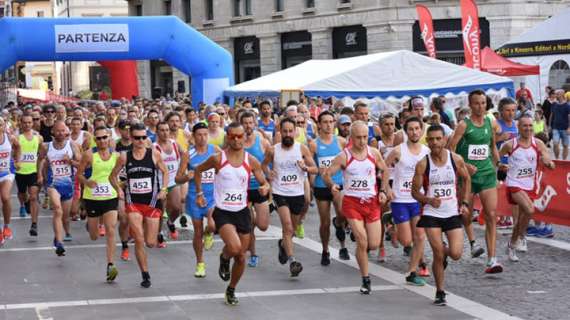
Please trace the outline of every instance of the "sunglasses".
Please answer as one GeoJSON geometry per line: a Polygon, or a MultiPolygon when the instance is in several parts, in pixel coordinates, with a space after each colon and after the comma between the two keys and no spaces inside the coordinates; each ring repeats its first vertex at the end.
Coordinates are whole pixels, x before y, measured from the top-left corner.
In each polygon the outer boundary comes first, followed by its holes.
{"type": "Polygon", "coordinates": [[[306,123],[303,121],[297,121],[296,124],[299,125],[303,125],[306,123]]]}
{"type": "Polygon", "coordinates": [[[131,137],[135,140],[140,140],[138,141],[145,140],[147,139],[147,136],[145,135],[143,136],[133,136],[131,137]]]}
{"type": "Polygon", "coordinates": [[[242,139],[244,136],[244,134],[229,134],[227,135],[228,139],[232,140],[235,139],[242,139]]]}
{"type": "Polygon", "coordinates": [[[223,112],[217,112],[217,114],[221,116],[225,116],[225,113],[223,112]]]}
{"type": "Polygon", "coordinates": [[[39,121],[42,119],[40,118],[33,118],[33,121],[39,121]]]}
{"type": "Polygon", "coordinates": [[[104,135],[106,136],[100,136],[94,138],[98,141],[100,141],[108,139],[108,135],[104,135]]]}

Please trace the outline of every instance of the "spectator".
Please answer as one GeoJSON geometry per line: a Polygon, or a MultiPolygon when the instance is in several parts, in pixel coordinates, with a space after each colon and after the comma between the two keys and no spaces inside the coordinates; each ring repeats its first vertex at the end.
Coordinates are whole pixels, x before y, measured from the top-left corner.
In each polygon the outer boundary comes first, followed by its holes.
{"type": "Polygon", "coordinates": [[[531,91],[527,88],[524,82],[521,82],[520,85],[520,89],[516,91],[516,99],[519,100],[523,95],[523,93],[526,93],[526,99],[530,101],[532,106],[534,103],[533,97],[531,91]]]}
{"type": "Polygon", "coordinates": [[[548,93],[547,97],[544,101],[542,105],[542,109],[544,116],[548,123],[549,118],[550,120],[552,104],[556,102],[556,97],[555,90],[551,89],[548,93]]]}
{"type": "Polygon", "coordinates": [[[449,117],[444,111],[444,105],[442,101],[439,97],[435,97],[437,98],[432,99],[432,102],[430,106],[430,111],[431,109],[432,114],[439,114],[440,116],[441,123],[445,124],[448,128],[451,127],[451,122],[449,117]]]}
{"type": "Polygon", "coordinates": [[[563,146],[562,160],[566,159],[568,155],[569,136],[568,132],[569,126],[570,106],[565,98],[565,94],[564,90],[560,89],[556,91],[556,95],[557,101],[552,104],[552,111],[549,123],[551,123],[553,134],[554,150],[555,158],[559,159],[560,152],[559,147],[561,141],[563,146]]]}

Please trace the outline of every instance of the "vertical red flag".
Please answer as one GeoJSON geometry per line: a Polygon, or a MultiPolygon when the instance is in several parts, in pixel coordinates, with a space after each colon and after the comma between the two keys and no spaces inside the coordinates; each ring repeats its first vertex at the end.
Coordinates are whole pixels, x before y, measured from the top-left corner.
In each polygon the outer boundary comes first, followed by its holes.
{"type": "Polygon", "coordinates": [[[479,70],[481,69],[480,38],[480,33],[478,11],[475,0],[461,0],[462,24],[462,30],[465,60],[465,65],[468,67],[479,70]]]}
{"type": "Polygon", "coordinates": [[[426,48],[428,55],[432,58],[436,59],[436,51],[434,33],[433,22],[431,14],[428,8],[422,5],[416,5],[416,9],[418,14],[419,20],[419,25],[422,39],[426,48]]]}

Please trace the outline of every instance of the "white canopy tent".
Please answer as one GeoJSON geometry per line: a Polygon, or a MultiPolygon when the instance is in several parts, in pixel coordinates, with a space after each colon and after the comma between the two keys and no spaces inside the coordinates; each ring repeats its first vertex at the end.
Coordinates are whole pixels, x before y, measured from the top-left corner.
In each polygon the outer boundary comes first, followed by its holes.
{"type": "Polygon", "coordinates": [[[261,96],[272,97],[279,96],[282,90],[302,90],[306,96],[365,98],[379,98],[383,99],[407,97],[417,95],[428,97],[434,95],[464,94],[475,89],[502,91],[513,97],[514,93],[513,83],[511,79],[482,72],[434,59],[406,50],[401,50],[335,60],[311,60],[290,68],[233,86],[225,90],[224,95],[231,97],[254,97],[261,96]]]}
{"type": "Polygon", "coordinates": [[[517,77],[516,82],[525,82],[527,88],[529,88],[535,97],[535,102],[541,102],[545,97],[544,87],[548,85],[552,66],[558,61],[565,61],[567,65],[570,65],[570,7],[560,12],[549,19],[542,22],[504,44],[498,51],[502,55],[512,60],[520,63],[540,66],[540,76],[535,76],[517,77]]]}

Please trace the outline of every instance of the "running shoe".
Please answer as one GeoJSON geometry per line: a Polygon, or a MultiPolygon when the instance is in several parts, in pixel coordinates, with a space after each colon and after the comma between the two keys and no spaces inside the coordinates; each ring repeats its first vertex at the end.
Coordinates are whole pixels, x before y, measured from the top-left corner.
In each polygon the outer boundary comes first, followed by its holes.
{"type": "Polygon", "coordinates": [[[300,239],[303,239],[305,235],[305,232],[303,223],[299,223],[296,228],[295,231],[295,236],[300,239]]]}
{"type": "Polygon", "coordinates": [[[554,237],[554,233],[553,229],[551,225],[548,225],[544,227],[540,229],[539,229],[538,233],[536,236],[540,238],[552,238],[554,237]]]}
{"type": "Polygon", "coordinates": [[[106,233],[105,226],[100,224],[98,227],[99,232],[99,236],[102,237],[104,237],[106,233]]]}
{"type": "Polygon", "coordinates": [[[4,226],[3,230],[1,232],[0,230],[0,234],[3,234],[2,238],[8,240],[14,239],[13,238],[13,234],[12,230],[8,226],[4,226]]]}
{"type": "Polygon", "coordinates": [[[422,261],[419,265],[419,269],[418,274],[420,277],[429,277],[430,275],[429,269],[428,269],[427,265],[423,262],[422,261]]]}
{"type": "Polygon", "coordinates": [[[424,286],[426,283],[426,281],[415,273],[416,272],[411,272],[405,279],[407,284],[415,286],[424,286]]]}
{"type": "Polygon", "coordinates": [[[486,251],[475,242],[470,246],[471,250],[471,256],[472,258],[476,258],[482,255],[482,254],[486,251]]]}
{"type": "Polygon", "coordinates": [[[505,219],[505,223],[506,229],[512,229],[513,226],[513,222],[512,217],[506,217],[505,219]]]}
{"type": "Polygon", "coordinates": [[[380,247],[377,259],[378,262],[382,263],[386,262],[386,258],[385,249],[384,247],[380,247]]]}
{"type": "Polygon", "coordinates": [[[339,259],[344,260],[350,260],[350,256],[347,248],[342,248],[340,249],[339,250],[339,259]]]}
{"type": "Polygon", "coordinates": [[[80,217],[77,215],[73,215],[71,218],[72,221],[79,221],[80,217]]]}
{"type": "Polygon", "coordinates": [[[224,281],[226,281],[230,280],[230,260],[228,259],[226,260],[223,256],[223,254],[220,254],[220,258],[219,273],[218,271],[220,278],[224,281]]]}
{"type": "Polygon", "coordinates": [[[412,248],[411,246],[407,246],[403,248],[403,255],[407,257],[411,256],[412,248]]]}
{"type": "Polygon", "coordinates": [[[29,231],[29,235],[33,237],[37,237],[38,235],[38,233],[37,224],[33,223],[32,224],[29,231]]]}
{"type": "Polygon", "coordinates": [[[331,261],[330,260],[330,253],[328,252],[323,251],[321,257],[321,264],[322,266],[326,266],[330,265],[331,261]]]}
{"type": "Polygon", "coordinates": [[[286,263],[288,259],[286,252],[282,245],[282,239],[279,239],[278,242],[278,259],[280,263],[282,265],[286,263]]]}
{"type": "Polygon", "coordinates": [[[290,273],[291,277],[296,277],[300,274],[303,269],[302,265],[301,263],[297,261],[294,261],[290,263],[290,273]]]}
{"type": "Polygon", "coordinates": [[[5,239],[3,234],[3,230],[1,228],[0,231],[0,247],[5,243],[5,239]]]}
{"type": "Polygon", "coordinates": [[[197,263],[194,275],[197,278],[202,278],[206,277],[206,265],[204,262],[201,262],[197,263]]]}
{"type": "Polygon", "coordinates": [[[251,255],[249,260],[248,265],[249,267],[254,268],[258,266],[259,262],[259,257],[255,255],[251,255]]]}
{"type": "Polygon", "coordinates": [[[64,247],[62,243],[55,239],[54,240],[53,244],[55,248],[55,252],[57,256],[65,256],[65,251],[64,247]]]}
{"type": "Polygon", "coordinates": [[[129,259],[129,249],[127,248],[123,248],[125,249],[122,249],[120,258],[124,261],[128,261],[129,259]]]}
{"type": "Polygon", "coordinates": [[[502,218],[503,219],[500,219],[498,223],[496,225],[497,229],[506,229],[510,226],[509,225],[506,219],[502,218]]]}
{"type": "Polygon", "coordinates": [[[111,264],[107,266],[107,274],[106,281],[109,282],[109,283],[114,281],[118,274],[118,270],[114,264],[111,264]]]}
{"type": "Polygon", "coordinates": [[[224,297],[225,299],[225,303],[230,306],[235,306],[239,304],[239,301],[235,294],[235,289],[233,288],[228,287],[226,290],[224,297]]]}
{"type": "Polygon", "coordinates": [[[169,233],[170,239],[175,240],[179,239],[178,238],[178,233],[174,224],[170,222],[167,222],[167,226],[169,230],[169,233]]]}
{"type": "Polygon", "coordinates": [[[181,228],[186,228],[188,227],[187,223],[187,219],[185,214],[182,214],[179,220],[179,221],[181,228]]]}
{"type": "Polygon", "coordinates": [[[159,233],[157,237],[158,238],[157,241],[158,245],[157,243],[158,248],[162,249],[167,247],[167,244],[162,233],[159,233]]]}
{"type": "Polygon", "coordinates": [[[518,251],[522,252],[526,252],[528,251],[527,240],[524,236],[518,240],[515,245],[515,249],[518,251]]]}
{"type": "Polygon", "coordinates": [[[439,306],[445,306],[447,302],[446,301],[446,293],[443,291],[437,291],[436,294],[434,302],[434,305],[439,306]]]}
{"type": "Polygon", "coordinates": [[[371,291],[371,284],[370,277],[363,277],[362,280],[362,284],[360,288],[360,293],[362,294],[369,295],[371,291]]]}
{"type": "Polygon", "coordinates": [[[337,225],[336,220],[337,222],[337,218],[335,217],[333,217],[332,222],[335,229],[335,234],[337,238],[341,243],[345,241],[346,235],[344,228],[341,226],[337,225]]]}
{"type": "Polygon", "coordinates": [[[204,249],[207,251],[211,250],[213,246],[214,242],[214,238],[213,234],[209,232],[205,232],[204,235],[204,249]]]}
{"type": "Polygon", "coordinates": [[[69,242],[73,240],[72,236],[70,236],[72,235],[68,233],[64,236],[63,241],[65,242],[69,242]]]}
{"type": "Polygon", "coordinates": [[[22,206],[21,208],[20,206],[20,212],[19,210],[20,217],[26,217],[27,213],[27,212],[26,208],[22,206]]]}
{"type": "Polygon", "coordinates": [[[503,272],[503,267],[494,259],[487,263],[487,266],[485,270],[485,273],[492,274],[500,273],[503,272]]]}
{"type": "Polygon", "coordinates": [[[474,209],[472,213],[472,222],[478,222],[479,217],[480,213],[479,210],[474,209]]]}
{"type": "Polygon", "coordinates": [[[515,248],[511,245],[510,240],[507,245],[506,252],[510,261],[515,262],[519,262],[519,258],[517,256],[515,248]]]}
{"type": "Polygon", "coordinates": [[[143,288],[147,288],[151,287],[151,283],[150,278],[151,280],[150,274],[147,272],[142,272],[142,280],[143,280],[140,284],[143,288]]]}
{"type": "Polygon", "coordinates": [[[535,226],[529,226],[526,231],[528,237],[529,236],[538,236],[539,232],[540,234],[540,229],[535,226]]]}

